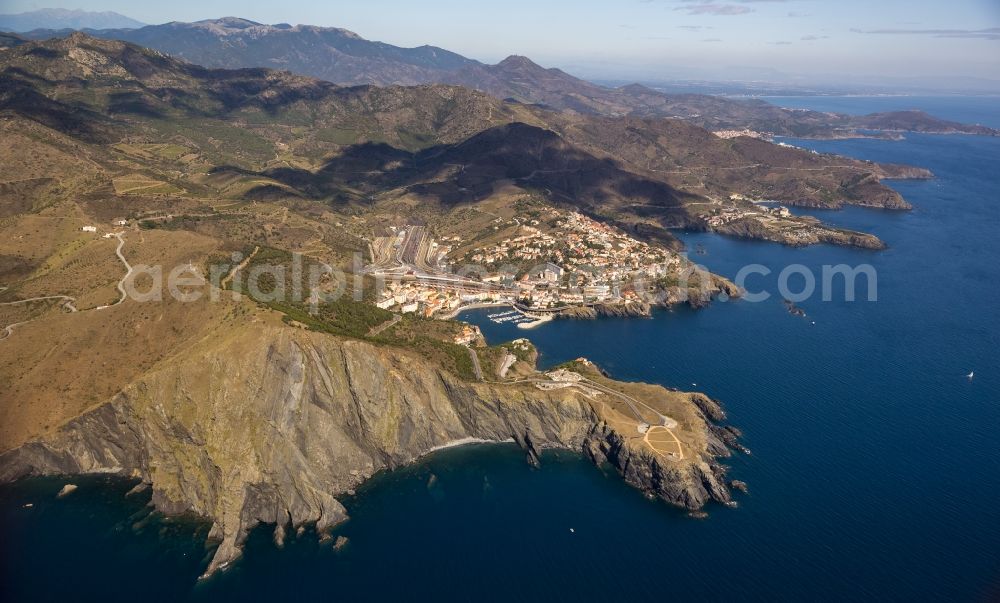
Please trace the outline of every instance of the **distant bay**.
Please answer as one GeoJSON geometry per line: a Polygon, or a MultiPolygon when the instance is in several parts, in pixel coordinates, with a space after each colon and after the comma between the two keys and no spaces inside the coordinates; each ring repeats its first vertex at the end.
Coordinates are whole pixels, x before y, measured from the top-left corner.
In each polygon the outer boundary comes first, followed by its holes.
{"type": "Polygon", "coordinates": [[[1000,97],[992,96],[944,96],[818,96],[760,97],[764,100],[782,107],[808,109],[819,111],[845,113],[855,115],[916,109],[924,111],[938,118],[970,124],[976,123],[1000,129],[1000,97]]]}

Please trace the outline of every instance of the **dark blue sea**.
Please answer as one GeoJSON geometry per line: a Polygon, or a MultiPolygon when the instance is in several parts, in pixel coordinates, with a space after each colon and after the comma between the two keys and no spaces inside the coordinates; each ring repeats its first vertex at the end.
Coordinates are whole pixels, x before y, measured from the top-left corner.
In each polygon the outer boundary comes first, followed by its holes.
{"type": "Polygon", "coordinates": [[[925,111],[939,118],[966,123],[976,123],[1000,129],[999,117],[1000,97],[990,96],[967,97],[961,96],[876,96],[872,97],[828,96],[813,97],[799,96],[789,97],[763,97],[761,99],[786,108],[798,108],[858,115],[873,113],[916,109],[925,111]]]}
{"type": "MultiPolygon", "coordinates": [[[[65,499],[54,499],[64,480],[33,480],[0,489],[0,600],[156,601],[209,600],[270,601],[292,597],[316,600],[782,600],[1000,601],[1000,351],[1000,138],[910,135],[904,140],[792,141],[803,146],[868,159],[930,167],[937,179],[891,182],[916,208],[909,213],[853,209],[812,213],[832,223],[876,233],[890,248],[877,252],[825,246],[798,249],[696,233],[682,234],[698,263],[731,277],[746,263],[761,263],[774,271],[746,284],[775,293],[777,274],[787,265],[799,263],[821,274],[822,265],[869,264],[877,271],[877,301],[845,301],[840,286],[826,303],[817,296],[799,303],[807,317],[790,315],[777,294],[767,301],[716,303],[706,309],[662,311],[650,319],[556,321],[530,331],[491,323],[480,310],[462,316],[481,326],[491,343],[528,335],[540,349],[544,366],[585,355],[618,378],[704,391],[723,402],[753,455],[733,457],[731,475],[750,484],[737,509],[712,506],[707,520],[691,520],[682,512],[639,495],[616,476],[571,453],[545,453],[541,469],[531,469],[512,445],[466,447],[439,452],[421,464],[379,477],[345,503],[352,518],[337,531],[351,540],[340,553],[319,545],[311,535],[291,540],[282,551],[273,546],[268,528],[254,532],[243,559],[230,571],[200,584],[195,581],[207,562],[206,527],[194,520],[149,516],[144,497],[124,498],[131,484],[104,478],[74,479],[81,489],[65,499]]],[[[888,108],[885,99],[837,99],[837,109],[864,112],[916,106],[948,118],[1000,125],[1000,111],[975,99],[906,98],[888,108]]]]}

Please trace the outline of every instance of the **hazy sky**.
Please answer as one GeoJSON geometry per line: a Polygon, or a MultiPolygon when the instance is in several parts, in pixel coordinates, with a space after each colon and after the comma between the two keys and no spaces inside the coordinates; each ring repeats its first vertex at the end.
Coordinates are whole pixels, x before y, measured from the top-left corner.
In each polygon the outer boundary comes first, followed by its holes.
{"type": "Polygon", "coordinates": [[[267,23],[304,23],[348,28],[364,37],[404,46],[434,44],[486,62],[495,62],[510,54],[524,54],[547,66],[560,66],[582,76],[635,78],[710,77],[766,78],[772,70],[786,74],[850,77],[872,75],[912,77],[969,76],[1000,80],[1000,0],[551,0],[507,0],[478,3],[470,0],[385,0],[309,2],[302,0],[181,0],[141,3],[130,0],[0,0],[0,12],[11,13],[50,7],[112,10],[145,22],[188,21],[232,15],[267,23]]]}

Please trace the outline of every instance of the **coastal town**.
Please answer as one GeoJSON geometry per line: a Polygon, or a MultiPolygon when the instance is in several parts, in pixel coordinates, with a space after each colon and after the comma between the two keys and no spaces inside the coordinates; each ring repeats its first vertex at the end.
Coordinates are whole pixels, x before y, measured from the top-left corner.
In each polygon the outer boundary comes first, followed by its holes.
{"type": "Polygon", "coordinates": [[[759,132],[748,128],[743,129],[730,129],[714,131],[713,134],[718,137],[724,139],[730,139],[744,136],[747,137],[768,140],[773,136],[768,133],[759,132]]]}
{"type": "Polygon", "coordinates": [[[375,238],[371,245],[373,264],[369,271],[378,281],[379,296],[376,303],[380,308],[433,317],[451,317],[461,309],[474,305],[511,305],[518,309],[514,316],[501,316],[497,320],[523,320],[530,324],[532,312],[549,313],[568,307],[597,303],[624,303],[641,301],[633,283],[654,281],[680,272],[683,260],[678,254],[636,239],[615,228],[578,213],[546,208],[534,219],[518,218],[504,225],[504,236],[465,255],[453,253],[463,245],[460,237],[450,236],[435,241],[423,226],[408,226],[375,238]]]}

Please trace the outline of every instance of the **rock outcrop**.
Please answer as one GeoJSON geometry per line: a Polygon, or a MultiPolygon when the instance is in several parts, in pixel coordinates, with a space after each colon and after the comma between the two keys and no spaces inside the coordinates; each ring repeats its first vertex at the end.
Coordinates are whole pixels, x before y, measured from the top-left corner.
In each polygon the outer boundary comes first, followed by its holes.
{"type": "MultiPolygon", "coordinates": [[[[819,220],[805,218],[802,222],[810,228],[792,230],[775,228],[756,219],[746,218],[727,223],[713,228],[714,232],[742,238],[771,241],[795,247],[799,247],[823,243],[876,250],[886,249],[885,243],[875,236],[870,234],[823,226],[819,220]]],[[[878,207],[900,208],[887,205],[879,205],[878,207]]]]}
{"type": "Polygon", "coordinates": [[[676,285],[663,288],[653,288],[642,295],[643,301],[596,303],[571,307],[561,310],[556,314],[556,318],[583,319],[593,319],[609,317],[650,317],[654,307],[667,308],[684,304],[697,308],[705,307],[714,299],[734,299],[742,296],[744,292],[736,285],[724,277],[705,272],[699,278],[706,278],[704,286],[698,284],[685,288],[676,285]]]}
{"type": "Polygon", "coordinates": [[[409,352],[278,325],[258,326],[207,339],[182,356],[166,362],[111,399],[64,425],[59,431],[0,455],[0,482],[38,474],[111,473],[136,477],[153,488],[152,503],[164,513],[192,512],[213,521],[210,537],[221,541],[206,575],[237,559],[249,530],[260,523],[277,524],[276,537],[310,522],[323,534],[347,517],[336,496],[352,490],[376,472],[406,464],[439,447],[467,439],[517,442],[534,461],[546,447],[578,450],[596,461],[612,463],[630,484],[672,504],[695,510],[712,500],[728,502],[731,497],[716,457],[729,453],[706,414],[721,418],[721,410],[707,397],[636,384],[644,399],[675,419],[681,460],[668,459],[645,444],[635,420],[616,410],[607,395],[570,388],[543,391],[529,384],[498,384],[465,382],[409,352]]]}
{"type": "Polygon", "coordinates": [[[594,319],[601,317],[650,317],[653,309],[650,304],[642,302],[625,302],[623,303],[600,303],[587,306],[572,307],[559,312],[557,316],[561,318],[594,319]]]}

